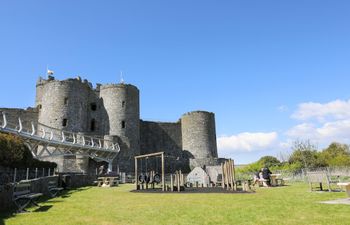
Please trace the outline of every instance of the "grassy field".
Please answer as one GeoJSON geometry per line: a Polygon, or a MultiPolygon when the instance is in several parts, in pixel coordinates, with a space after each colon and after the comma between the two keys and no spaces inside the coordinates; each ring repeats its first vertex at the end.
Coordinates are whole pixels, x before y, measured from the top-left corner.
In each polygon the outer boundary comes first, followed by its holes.
{"type": "Polygon", "coordinates": [[[347,197],[344,192],[332,193],[325,192],[321,193],[317,192],[310,193],[306,184],[293,184],[289,186],[274,188],[258,188],[254,194],[173,194],[135,193],[129,192],[134,186],[128,185],[112,188],[104,188],[90,187],[69,191],[62,196],[39,203],[42,207],[35,212],[15,215],[1,215],[0,224],[51,225],[77,225],[142,224],[272,224],[350,224],[350,205],[330,205],[317,203],[321,201],[347,197]]]}

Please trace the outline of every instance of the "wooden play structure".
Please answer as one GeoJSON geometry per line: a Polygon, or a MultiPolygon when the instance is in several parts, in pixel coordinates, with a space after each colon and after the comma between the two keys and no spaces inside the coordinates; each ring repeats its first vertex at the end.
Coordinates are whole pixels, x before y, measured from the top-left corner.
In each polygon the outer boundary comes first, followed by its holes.
{"type": "Polygon", "coordinates": [[[235,178],[234,161],[230,159],[221,164],[222,170],[222,179],[221,184],[224,189],[236,191],[237,189],[237,183],[235,182],[235,178]]]}
{"type": "Polygon", "coordinates": [[[139,190],[148,189],[150,184],[153,189],[155,188],[155,184],[157,184],[161,183],[162,189],[162,191],[165,191],[165,181],[164,160],[164,152],[159,152],[155,153],[147,154],[143,155],[135,156],[135,178],[136,190],[139,190]],[[155,170],[148,171],[147,165],[147,161],[149,158],[153,158],[156,160],[160,157],[161,159],[161,174],[159,174],[159,171],[155,171],[155,170]],[[138,170],[138,162],[140,159],[141,164],[142,162],[142,160],[146,160],[146,166],[145,171],[142,171],[143,169],[142,164],[141,165],[141,172],[139,175],[138,170]]]}
{"type": "Polygon", "coordinates": [[[170,177],[170,188],[167,185],[167,189],[170,189],[171,192],[178,191],[176,192],[184,191],[185,189],[184,175],[181,170],[177,171],[176,170],[175,174],[171,174],[170,177]]]}
{"type": "Polygon", "coordinates": [[[217,181],[210,181],[210,177],[203,168],[199,167],[194,168],[189,174],[184,174],[180,169],[173,171],[169,174],[165,175],[165,157],[164,152],[158,152],[156,153],[135,156],[135,178],[136,190],[143,190],[169,192],[180,192],[184,191],[195,192],[224,192],[247,191],[245,192],[251,191],[249,181],[239,180],[235,180],[235,172],[234,161],[230,159],[225,161],[216,167],[217,181]],[[150,160],[156,160],[161,159],[161,172],[158,171],[158,167],[150,166],[150,160]],[[242,188],[237,189],[237,186],[241,186],[242,188]]]}

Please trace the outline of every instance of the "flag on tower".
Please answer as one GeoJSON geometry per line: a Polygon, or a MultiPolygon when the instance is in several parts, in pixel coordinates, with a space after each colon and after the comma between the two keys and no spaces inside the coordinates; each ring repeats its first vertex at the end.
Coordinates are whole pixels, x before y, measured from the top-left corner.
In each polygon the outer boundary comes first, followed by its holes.
{"type": "Polygon", "coordinates": [[[47,69],[47,75],[53,75],[54,73],[54,71],[47,69]]]}

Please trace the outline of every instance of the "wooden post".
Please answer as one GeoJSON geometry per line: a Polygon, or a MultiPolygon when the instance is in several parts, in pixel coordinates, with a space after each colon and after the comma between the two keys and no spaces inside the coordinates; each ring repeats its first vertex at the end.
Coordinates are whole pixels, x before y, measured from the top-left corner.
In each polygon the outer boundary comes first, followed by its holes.
{"type": "Polygon", "coordinates": [[[180,186],[183,186],[182,178],[182,174],[181,169],[179,173],[180,186]]]}
{"type": "Polygon", "coordinates": [[[225,181],[224,174],[224,165],[225,164],[221,163],[222,175],[222,188],[225,188],[224,179],[225,181]]]}
{"type": "Polygon", "coordinates": [[[162,165],[162,191],[165,191],[165,177],[164,162],[164,151],[161,155],[161,159],[162,163],[161,161],[162,165]]]}
{"type": "Polygon", "coordinates": [[[230,175],[229,164],[227,160],[226,164],[226,168],[227,178],[227,190],[231,189],[230,188],[230,175]]]}
{"type": "Polygon", "coordinates": [[[137,163],[137,158],[135,158],[135,178],[136,190],[139,190],[138,178],[138,174],[137,171],[138,170],[137,166],[138,168],[137,163]]]}
{"type": "Polygon", "coordinates": [[[173,174],[171,174],[170,177],[170,189],[172,193],[174,190],[173,186],[174,188],[173,181],[173,174]]]}
{"type": "Polygon", "coordinates": [[[226,176],[225,174],[226,179],[225,183],[226,181],[226,187],[228,191],[229,189],[229,173],[228,164],[226,160],[225,165],[225,172],[226,176]]]}
{"type": "Polygon", "coordinates": [[[229,169],[230,167],[230,172],[231,186],[231,190],[234,190],[233,183],[234,183],[233,174],[233,165],[232,160],[228,161],[230,162],[229,165],[230,163],[229,169]]]}
{"type": "Polygon", "coordinates": [[[235,175],[235,171],[234,160],[231,160],[232,166],[232,171],[233,175],[232,173],[234,184],[234,190],[237,191],[237,185],[236,181],[235,177],[236,179],[235,175]]]}
{"type": "Polygon", "coordinates": [[[177,191],[180,192],[180,174],[178,170],[177,173],[177,191]]]}
{"type": "Polygon", "coordinates": [[[230,188],[230,172],[229,163],[230,162],[226,161],[226,165],[227,179],[227,190],[231,189],[230,188]]]}

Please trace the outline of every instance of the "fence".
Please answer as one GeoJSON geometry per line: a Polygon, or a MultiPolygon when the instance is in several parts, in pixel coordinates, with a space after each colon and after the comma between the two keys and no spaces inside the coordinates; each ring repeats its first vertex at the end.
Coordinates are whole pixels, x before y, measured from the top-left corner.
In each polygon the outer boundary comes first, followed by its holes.
{"type": "Polygon", "coordinates": [[[27,168],[23,169],[13,168],[6,168],[0,167],[0,185],[5,185],[5,184],[18,182],[22,180],[29,180],[38,178],[42,177],[46,177],[55,175],[57,173],[56,169],[52,168],[27,168]]]}
{"type": "MultiPolygon", "coordinates": [[[[350,181],[350,167],[321,167],[317,168],[310,168],[297,170],[293,171],[289,170],[277,170],[271,171],[276,174],[280,174],[279,178],[284,178],[289,180],[293,182],[307,182],[306,172],[309,171],[326,171],[326,172],[329,176],[333,178],[337,178],[341,181],[350,181]]],[[[254,175],[254,173],[238,173],[237,175],[238,179],[251,179],[254,175]]]]}

